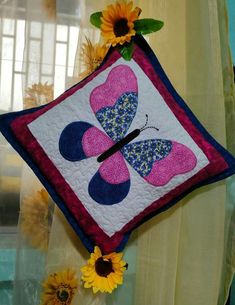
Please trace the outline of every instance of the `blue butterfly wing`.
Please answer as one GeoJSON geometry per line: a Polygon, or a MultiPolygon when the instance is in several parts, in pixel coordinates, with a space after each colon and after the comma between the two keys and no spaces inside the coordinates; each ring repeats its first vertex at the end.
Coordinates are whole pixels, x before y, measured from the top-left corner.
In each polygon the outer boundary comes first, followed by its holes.
{"type": "Polygon", "coordinates": [[[92,125],[86,122],[73,122],[69,124],[62,130],[59,140],[59,150],[61,155],[67,160],[68,160],[72,162],[79,161],[83,159],[87,158],[82,143],[83,137],[89,129],[93,127],[92,125]]]}
{"type": "Polygon", "coordinates": [[[121,151],[124,157],[127,161],[138,173],[142,177],[150,184],[157,186],[162,186],[166,184],[175,176],[181,174],[186,173],[190,171],[196,166],[197,162],[196,157],[190,148],[180,143],[173,141],[161,139],[150,139],[142,141],[129,144],[123,147],[121,151]]]}
{"type": "MultiPolygon", "coordinates": [[[[59,143],[59,150],[64,159],[72,162],[76,162],[90,157],[97,156],[102,153],[114,144],[114,143],[106,134],[87,122],[77,121],[69,124],[64,128],[60,136],[59,143]]],[[[123,157],[120,152],[115,154],[101,164],[100,168],[94,175],[89,183],[88,192],[92,199],[96,201],[97,203],[105,205],[110,205],[118,203],[126,197],[130,188],[130,182],[129,173],[123,157]]]]}
{"type": "Polygon", "coordinates": [[[124,182],[116,184],[107,182],[101,175],[99,171],[97,171],[97,172],[92,178],[89,184],[88,191],[90,196],[98,203],[104,205],[111,205],[119,203],[126,197],[129,192],[130,186],[130,179],[124,182]]]}
{"type": "Polygon", "coordinates": [[[61,155],[67,160],[73,162],[80,161],[87,158],[100,155],[115,143],[103,132],[96,127],[91,124],[87,122],[81,121],[74,121],[67,125],[62,131],[60,135],[59,142],[59,150],[61,155]]]}

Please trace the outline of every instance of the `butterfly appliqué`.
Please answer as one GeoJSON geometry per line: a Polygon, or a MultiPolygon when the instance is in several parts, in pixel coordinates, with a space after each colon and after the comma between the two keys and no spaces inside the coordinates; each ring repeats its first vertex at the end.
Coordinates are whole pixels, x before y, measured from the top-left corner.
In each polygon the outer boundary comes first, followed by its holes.
{"type": "MultiPolygon", "coordinates": [[[[98,156],[105,152],[117,142],[123,139],[126,135],[136,114],[138,103],[138,86],[136,76],[130,67],[126,65],[120,65],[113,68],[109,73],[105,83],[95,88],[90,95],[90,106],[96,117],[106,133],[102,131],[88,122],[82,121],[73,122],[67,125],[63,130],[60,136],[59,143],[59,149],[62,156],[67,160],[74,162],[80,161],[87,158],[98,156]]],[[[102,162],[98,170],[89,182],[88,192],[92,199],[100,204],[109,205],[120,203],[128,194],[131,186],[131,180],[128,168],[125,161],[148,183],[154,186],[158,187],[166,185],[174,176],[186,173],[190,171],[196,166],[197,160],[192,150],[182,144],[175,141],[160,139],[147,139],[139,141],[133,142],[126,145],[102,162]]]]}

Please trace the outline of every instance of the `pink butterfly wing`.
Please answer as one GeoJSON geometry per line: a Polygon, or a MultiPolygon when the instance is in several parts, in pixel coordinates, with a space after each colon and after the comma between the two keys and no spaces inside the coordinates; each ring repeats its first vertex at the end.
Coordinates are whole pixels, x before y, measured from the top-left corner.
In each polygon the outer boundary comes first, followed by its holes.
{"type": "Polygon", "coordinates": [[[95,114],[101,109],[107,107],[111,107],[115,105],[117,101],[123,93],[128,92],[138,92],[137,80],[135,75],[131,68],[126,65],[120,65],[113,68],[110,72],[105,82],[99,86],[96,87],[92,92],[90,96],[90,104],[92,109],[95,114]]]}
{"type": "Polygon", "coordinates": [[[150,173],[146,176],[144,178],[147,182],[155,186],[163,186],[167,184],[173,177],[177,175],[182,174],[189,172],[194,169],[197,163],[197,159],[194,153],[189,148],[182,144],[173,141],[172,149],[168,156],[159,161],[157,161],[154,163],[150,173]]]}
{"type": "Polygon", "coordinates": [[[111,147],[114,143],[106,134],[94,126],[90,128],[84,133],[82,140],[82,144],[83,150],[84,152],[87,157],[97,156],[101,154],[111,147]]]}

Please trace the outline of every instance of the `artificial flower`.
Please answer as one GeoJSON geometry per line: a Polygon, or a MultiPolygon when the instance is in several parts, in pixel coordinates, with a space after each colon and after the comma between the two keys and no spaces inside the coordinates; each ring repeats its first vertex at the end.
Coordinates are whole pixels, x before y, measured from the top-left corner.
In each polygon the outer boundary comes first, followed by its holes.
{"type": "Polygon", "coordinates": [[[79,75],[82,79],[89,75],[90,74],[100,65],[104,58],[109,48],[105,45],[98,44],[92,44],[90,40],[86,37],[86,43],[83,43],[80,55],[80,58],[85,68],[85,70],[79,75]]]}
{"type": "Polygon", "coordinates": [[[26,89],[26,95],[24,99],[24,109],[28,109],[34,107],[40,106],[46,104],[51,101],[52,101],[53,97],[53,85],[48,85],[47,82],[44,84],[40,83],[34,84],[30,87],[26,89]]]}
{"type": "Polygon", "coordinates": [[[130,42],[132,37],[136,34],[134,27],[134,23],[138,18],[141,12],[141,9],[137,7],[133,10],[132,9],[133,5],[133,1],[127,2],[123,0],[117,2],[114,4],[108,5],[106,10],[102,11],[101,24],[101,33],[106,43],[110,43],[112,46],[116,46],[118,44],[122,45],[126,42],[130,42]]]}
{"type": "Polygon", "coordinates": [[[51,209],[49,205],[50,199],[49,201],[49,196],[45,189],[42,189],[31,196],[28,196],[23,199],[21,208],[20,212],[21,214],[21,218],[20,227],[22,232],[25,236],[29,243],[34,247],[42,250],[46,250],[48,245],[49,236],[52,213],[51,209]]]}
{"type": "Polygon", "coordinates": [[[99,292],[97,291],[103,292],[107,292],[111,293],[117,287],[118,283],[120,286],[123,282],[123,274],[126,269],[127,264],[122,259],[123,254],[114,252],[110,254],[106,255],[102,255],[101,250],[96,246],[91,256],[86,265],[81,268],[82,275],[82,279],[84,282],[84,288],[92,288],[94,293],[99,292]]]}
{"type": "Polygon", "coordinates": [[[41,305],[70,305],[78,287],[78,280],[75,275],[75,271],[70,269],[66,269],[66,270],[49,275],[49,276],[42,285],[44,289],[42,296],[42,298],[41,305]]]}

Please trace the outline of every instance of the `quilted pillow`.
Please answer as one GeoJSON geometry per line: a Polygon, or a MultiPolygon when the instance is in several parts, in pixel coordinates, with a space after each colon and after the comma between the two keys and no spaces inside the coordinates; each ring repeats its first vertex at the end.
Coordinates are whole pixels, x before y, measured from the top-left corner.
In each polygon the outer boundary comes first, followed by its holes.
{"type": "Polygon", "coordinates": [[[207,132],[172,86],[153,52],[142,37],[138,36],[135,39],[135,50],[131,61],[125,61],[115,49],[111,49],[100,67],[88,77],[45,106],[28,110],[1,115],[0,120],[1,132],[31,167],[62,211],[89,251],[93,250],[94,245],[98,245],[104,253],[122,250],[132,230],[150,217],[168,208],[194,189],[206,184],[214,182],[233,174],[235,170],[235,159],[207,132]]]}

